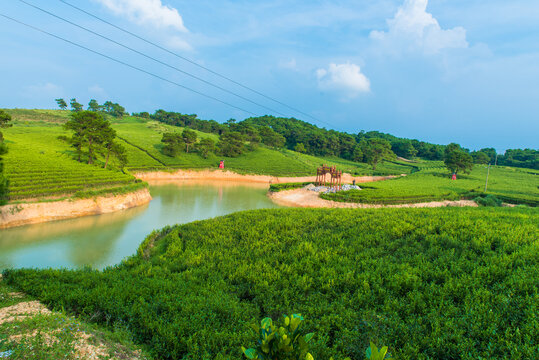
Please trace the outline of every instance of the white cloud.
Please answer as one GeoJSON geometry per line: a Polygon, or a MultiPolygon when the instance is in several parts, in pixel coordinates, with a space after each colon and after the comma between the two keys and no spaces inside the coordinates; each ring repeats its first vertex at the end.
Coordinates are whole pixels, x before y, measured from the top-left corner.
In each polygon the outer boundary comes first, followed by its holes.
{"type": "Polygon", "coordinates": [[[63,89],[59,86],[55,84],[49,82],[47,83],[42,83],[26,86],[23,90],[24,95],[28,97],[37,98],[52,97],[59,96],[63,93],[63,89]]]}
{"type": "Polygon", "coordinates": [[[91,94],[96,94],[101,95],[105,94],[105,92],[103,88],[96,84],[88,88],[88,92],[93,93],[91,94]]]}
{"type": "Polygon", "coordinates": [[[292,59],[285,61],[280,61],[278,65],[280,68],[293,70],[297,69],[297,63],[295,58],[292,58],[292,59]]]}
{"type": "Polygon", "coordinates": [[[404,4],[398,10],[394,18],[387,20],[388,28],[388,32],[380,31],[372,31],[370,35],[372,39],[378,40],[384,43],[389,47],[391,51],[397,51],[403,48],[420,49],[429,54],[436,53],[443,49],[450,48],[464,48],[469,47],[466,38],[466,30],[460,27],[444,30],[433,16],[426,11],[429,0],[405,0],[404,4]]]}
{"type": "Polygon", "coordinates": [[[191,45],[185,40],[180,37],[176,36],[171,36],[166,42],[167,46],[175,49],[187,51],[192,51],[193,49],[191,45]]]}
{"type": "Polygon", "coordinates": [[[370,92],[370,81],[361,71],[359,66],[351,63],[339,64],[331,63],[327,69],[321,68],[316,71],[316,75],[318,79],[318,85],[320,89],[325,90],[344,92],[350,98],[354,97],[363,92],[370,92]]]}
{"type": "Polygon", "coordinates": [[[160,28],[165,27],[170,27],[182,32],[188,32],[187,28],[184,25],[183,20],[177,9],[162,4],[161,0],[96,0],[118,15],[129,17],[130,20],[139,24],[145,24],[160,28]]]}

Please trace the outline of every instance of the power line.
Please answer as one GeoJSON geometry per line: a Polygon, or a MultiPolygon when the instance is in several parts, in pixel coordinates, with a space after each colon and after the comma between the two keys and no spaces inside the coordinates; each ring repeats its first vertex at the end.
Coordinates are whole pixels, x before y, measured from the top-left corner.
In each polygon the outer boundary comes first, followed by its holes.
{"type": "Polygon", "coordinates": [[[260,116],[255,113],[214,97],[180,84],[178,83],[135,66],[107,55],[74,42],[46,31],[37,27],[28,24],[15,19],[4,14],[0,13],[0,16],[27,27],[60,40],[98,55],[130,68],[146,74],[169,83],[184,89],[188,90],[197,94],[221,103],[244,112],[256,116],[260,116]]]}
{"type": "Polygon", "coordinates": [[[197,76],[155,58],[121,43],[87,28],[82,26],[30,3],[24,0],[18,0],[21,2],[47,14],[70,24],[74,26],[97,36],[142,56],[152,60],[160,64],[172,69],[220,90],[235,96],[246,101],[282,116],[286,116],[286,115],[276,110],[259,103],[251,100],[241,95],[205,80],[197,76]]]}
{"type": "Polygon", "coordinates": [[[315,121],[329,126],[334,127],[334,125],[319,119],[309,114],[276,99],[260,92],[252,88],[234,80],[220,73],[202,65],[188,58],[178,54],[165,48],[132,32],[114,24],[97,16],[64,0],[59,0],[59,1],[108,25],[113,27],[138,39],[159,49],[168,53],[217,76],[267,99],[279,104],[285,107],[310,118],[315,121]]]}

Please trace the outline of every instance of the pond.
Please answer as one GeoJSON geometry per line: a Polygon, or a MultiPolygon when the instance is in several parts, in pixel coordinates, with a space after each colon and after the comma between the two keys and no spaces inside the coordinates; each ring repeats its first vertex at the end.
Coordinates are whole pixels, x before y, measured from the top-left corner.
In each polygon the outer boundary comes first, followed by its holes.
{"type": "Polygon", "coordinates": [[[151,231],[170,225],[185,223],[211,218],[239,211],[246,210],[277,207],[266,195],[268,184],[188,180],[150,182],[150,189],[153,199],[149,204],[126,210],[113,213],[45,223],[0,230],[0,269],[12,268],[76,268],[88,266],[101,269],[107,266],[118,264],[123,258],[135,254],[139,245],[151,231]]]}

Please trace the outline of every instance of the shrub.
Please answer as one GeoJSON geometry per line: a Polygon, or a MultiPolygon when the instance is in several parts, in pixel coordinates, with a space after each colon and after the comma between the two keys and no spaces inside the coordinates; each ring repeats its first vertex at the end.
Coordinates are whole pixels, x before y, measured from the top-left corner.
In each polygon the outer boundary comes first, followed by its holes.
{"type": "Polygon", "coordinates": [[[363,359],[370,339],[377,344],[387,344],[394,357],[400,359],[502,359],[517,356],[524,359],[536,358],[536,340],[539,336],[537,312],[538,283],[539,210],[499,208],[438,208],[432,209],[287,209],[249,211],[168,228],[151,235],[137,254],[118,265],[101,271],[85,270],[8,270],[4,280],[53,307],[63,308],[99,323],[127,327],[137,342],[148,346],[158,359],[240,359],[242,346],[250,344],[253,334],[244,324],[266,317],[277,319],[283,314],[300,313],[310,321],[303,324],[303,334],[314,332],[308,351],[317,360],[352,358],[363,359]]]}
{"type": "Polygon", "coordinates": [[[502,205],[502,200],[498,199],[496,196],[492,195],[488,195],[485,197],[477,196],[474,200],[478,205],[488,207],[501,207],[502,205]]]}

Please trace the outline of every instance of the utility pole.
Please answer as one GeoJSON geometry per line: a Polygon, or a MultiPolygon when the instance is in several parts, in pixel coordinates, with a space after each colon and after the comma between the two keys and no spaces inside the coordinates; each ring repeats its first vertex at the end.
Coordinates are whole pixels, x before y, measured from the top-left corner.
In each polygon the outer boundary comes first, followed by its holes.
{"type": "Polygon", "coordinates": [[[486,181],[485,186],[485,191],[484,189],[485,194],[487,192],[488,182],[489,174],[490,170],[490,166],[491,166],[489,162],[487,173],[486,181]]]}
{"type": "Polygon", "coordinates": [[[496,152],[495,165],[496,167],[497,165],[497,161],[498,155],[496,152]]]}

